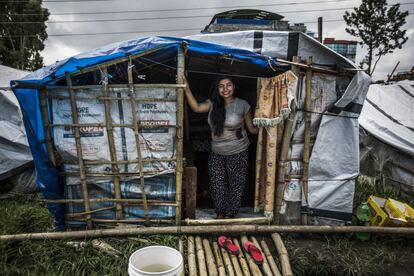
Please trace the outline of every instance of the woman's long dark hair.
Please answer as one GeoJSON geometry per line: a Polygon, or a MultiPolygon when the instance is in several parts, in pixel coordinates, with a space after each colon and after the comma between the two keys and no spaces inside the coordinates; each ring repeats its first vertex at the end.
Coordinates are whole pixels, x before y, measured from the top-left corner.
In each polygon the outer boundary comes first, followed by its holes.
{"type": "Polygon", "coordinates": [[[213,131],[214,135],[219,136],[223,135],[224,124],[226,116],[226,112],[224,103],[224,99],[220,96],[218,88],[218,86],[221,80],[225,79],[229,79],[234,84],[233,80],[230,78],[226,76],[220,76],[215,79],[215,80],[212,85],[210,91],[210,99],[212,102],[213,106],[210,117],[211,122],[213,127],[213,131]]]}

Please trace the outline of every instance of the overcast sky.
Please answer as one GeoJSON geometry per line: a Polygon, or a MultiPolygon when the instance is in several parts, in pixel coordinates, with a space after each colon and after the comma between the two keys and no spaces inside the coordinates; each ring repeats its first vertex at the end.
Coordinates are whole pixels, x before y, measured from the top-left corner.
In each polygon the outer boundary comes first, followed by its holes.
{"type": "MultiPolygon", "coordinates": [[[[354,39],[345,32],[345,24],[342,17],[346,9],[359,5],[361,0],[306,0],[302,1],[288,0],[220,0],[187,1],[181,0],[135,0],[87,1],[44,0],[43,6],[49,9],[51,16],[47,25],[49,37],[46,42],[46,48],[42,53],[45,64],[50,64],[81,52],[115,42],[141,37],[157,35],[170,36],[184,36],[199,33],[210,21],[214,14],[232,9],[247,8],[259,9],[281,14],[292,23],[305,22],[309,30],[317,32],[317,17],[322,16],[324,20],[323,31],[323,37],[334,37],[338,39],[354,39]],[[69,21],[84,21],[82,22],[67,22],[69,21]]],[[[402,49],[386,56],[381,59],[374,74],[374,79],[381,79],[391,72],[395,64],[400,61],[397,71],[408,70],[414,65],[414,14],[408,15],[406,27],[409,39],[402,49]]],[[[414,1],[406,0],[402,1],[388,0],[389,4],[402,3],[401,10],[407,10],[414,13],[414,1]]],[[[365,56],[365,51],[358,46],[357,53],[357,63],[365,56]]]]}

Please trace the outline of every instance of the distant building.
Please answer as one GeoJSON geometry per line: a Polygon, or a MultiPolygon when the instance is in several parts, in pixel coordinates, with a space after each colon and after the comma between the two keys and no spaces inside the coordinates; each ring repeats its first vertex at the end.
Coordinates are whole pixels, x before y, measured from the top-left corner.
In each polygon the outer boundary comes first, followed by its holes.
{"type": "Polygon", "coordinates": [[[337,40],[334,38],[330,38],[328,37],[323,40],[323,44],[330,48],[336,52],[346,57],[354,62],[355,62],[357,43],[357,41],[341,40],[337,40]]]}
{"type": "Polygon", "coordinates": [[[284,20],[282,15],[261,10],[249,9],[240,9],[238,10],[232,10],[216,14],[202,32],[213,33],[248,30],[266,30],[289,31],[297,31],[306,33],[308,28],[302,23],[298,23],[291,25],[288,21],[284,20]]]}

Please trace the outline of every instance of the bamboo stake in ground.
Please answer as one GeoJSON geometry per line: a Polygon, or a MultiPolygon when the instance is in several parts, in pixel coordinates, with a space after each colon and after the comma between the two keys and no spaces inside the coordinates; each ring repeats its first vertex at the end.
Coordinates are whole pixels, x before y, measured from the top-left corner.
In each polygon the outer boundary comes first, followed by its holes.
{"type": "Polygon", "coordinates": [[[244,276],[249,276],[251,275],[248,263],[247,262],[246,258],[244,254],[244,252],[239,242],[235,237],[233,240],[233,243],[240,248],[240,254],[237,255],[241,268],[242,271],[244,276]]]}
{"type": "Polygon", "coordinates": [[[44,131],[45,140],[49,157],[55,167],[57,165],[57,161],[55,157],[50,125],[48,107],[46,97],[46,93],[45,88],[41,88],[39,92],[39,101],[41,110],[42,120],[43,127],[44,131]]]}
{"type": "Polygon", "coordinates": [[[189,275],[192,276],[197,276],[196,258],[195,253],[195,241],[193,236],[188,236],[187,241],[188,260],[188,265],[189,275]]]}
{"type": "MultiPolygon", "coordinates": [[[[182,197],[182,187],[183,165],[183,138],[184,134],[183,129],[184,103],[184,92],[183,88],[176,88],[176,125],[177,123],[176,134],[177,139],[176,142],[176,156],[177,160],[176,165],[176,201],[177,205],[176,210],[176,223],[177,225],[181,223],[182,197]]],[[[178,47],[177,66],[177,84],[184,84],[184,73],[185,59],[183,45],[178,47]]]]}
{"type": "Polygon", "coordinates": [[[144,167],[143,163],[142,158],[141,146],[139,136],[139,129],[137,117],[137,111],[136,94],[134,89],[133,78],[133,74],[132,67],[133,69],[133,64],[131,59],[129,59],[128,66],[128,82],[129,88],[128,92],[130,100],[132,117],[132,125],[133,123],[135,141],[137,153],[137,157],[139,164],[140,186],[143,203],[144,212],[144,216],[147,221],[149,219],[148,210],[148,206],[145,189],[144,167]]]}
{"type": "Polygon", "coordinates": [[[201,239],[198,235],[197,237],[196,235],[195,240],[197,255],[198,265],[199,271],[199,275],[202,276],[207,276],[207,270],[204,252],[201,239]]]}
{"type": "MultiPolygon", "coordinates": [[[[303,175],[302,180],[303,188],[303,192],[305,199],[306,204],[308,204],[308,179],[309,169],[310,147],[311,125],[311,90],[312,70],[310,67],[312,65],[312,57],[308,57],[307,61],[307,65],[309,66],[306,70],[306,86],[304,115],[305,119],[304,132],[304,138],[303,161],[303,175]]],[[[307,214],[302,214],[302,224],[308,224],[307,219],[308,221],[307,214]]]]}
{"type": "Polygon", "coordinates": [[[208,239],[203,239],[203,243],[207,265],[209,275],[213,276],[217,276],[218,274],[217,268],[215,260],[213,253],[211,249],[210,242],[208,239]]]}
{"type": "Polygon", "coordinates": [[[230,259],[229,253],[225,250],[226,249],[220,247],[221,254],[223,258],[224,263],[227,273],[227,275],[232,276],[236,275],[239,276],[239,275],[243,276],[239,264],[237,260],[237,256],[233,255],[232,254],[230,259]],[[233,265],[232,263],[233,261],[233,265]]]}
{"type": "Polygon", "coordinates": [[[281,264],[282,271],[282,275],[285,276],[293,276],[293,272],[292,272],[289,259],[287,250],[286,249],[280,235],[277,233],[272,233],[271,236],[274,242],[279,255],[279,259],[281,264]]]}
{"type": "MultiPolygon", "coordinates": [[[[263,275],[262,272],[259,267],[254,261],[250,255],[246,251],[246,258],[252,273],[255,276],[259,275],[263,275]]],[[[248,241],[247,237],[244,235],[242,235],[241,238],[241,243],[243,244],[247,241],[248,241]]]]}
{"type": "Polygon", "coordinates": [[[263,239],[260,243],[264,253],[268,261],[270,267],[272,271],[275,276],[281,276],[281,274],[271,253],[266,242],[263,239]]]}
{"type": "MultiPolygon", "coordinates": [[[[115,143],[114,139],[113,130],[111,111],[111,104],[109,100],[104,100],[105,119],[106,129],[108,141],[108,145],[110,153],[111,161],[117,161],[117,157],[115,143]]],[[[113,174],[115,174],[113,178],[114,180],[114,193],[115,199],[121,199],[121,194],[119,174],[119,166],[115,163],[111,164],[113,174]]],[[[103,67],[101,70],[102,90],[104,97],[109,97],[109,92],[108,83],[109,81],[107,67],[103,67]]],[[[122,204],[116,201],[116,219],[122,219],[123,215],[122,204]]]]}
{"type": "MultiPolygon", "coordinates": [[[[263,259],[262,269],[264,274],[270,276],[274,275],[271,269],[268,261],[265,255],[263,259]]],[[[259,243],[255,237],[254,236],[250,236],[250,238],[257,248],[264,254],[262,249],[259,243]]]]}
{"type": "MultiPolygon", "coordinates": [[[[220,248],[217,242],[215,241],[213,241],[213,249],[217,265],[218,271],[219,276],[226,276],[226,269],[225,268],[223,263],[223,259],[220,252],[220,248]]],[[[229,273],[228,275],[234,275],[234,273],[229,273]]]]}
{"type": "MultiPolygon", "coordinates": [[[[255,193],[254,208],[254,212],[259,212],[260,210],[260,204],[262,203],[260,200],[261,176],[263,152],[263,136],[264,128],[260,126],[257,141],[256,158],[256,162],[255,193]]],[[[259,78],[257,81],[257,101],[258,101],[261,89],[261,81],[259,78]]]]}
{"type": "MultiPolygon", "coordinates": [[[[73,128],[75,135],[75,140],[77,153],[79,170],[80,174],[79,175],[82,188],[82,193],[85,212],[89,212],[92,210],[90,209],[89,196],[87,186],[85,169],[84,165],[81,141],[80,131],[79,127],[73,126],[73,128]]],[[[66,72],[66,80],[69,91],[71,106],[72,120],[73,124],[79,124],[78,112],[76,98],[74,90],[72,88],[72,82],[70,74],[66,72]]],[[[87,228],[92,230],[92,223],[91,218],[92,218],[90,214],[87,214],[86,217],[87,228]]]]}

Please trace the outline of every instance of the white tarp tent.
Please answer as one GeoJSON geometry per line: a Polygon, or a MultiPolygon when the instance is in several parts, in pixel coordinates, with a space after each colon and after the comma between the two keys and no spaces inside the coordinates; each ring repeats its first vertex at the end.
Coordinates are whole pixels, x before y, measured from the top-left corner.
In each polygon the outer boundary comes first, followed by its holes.
{"type": "Polygon", "coordinates": [[[407,80],[389,84],[374,84],[370,86],[364,106],[359,121],[362,128],[360,133],[361,147],[361,167],[362,173],[371,176],[384,175],[387,183],[396,186],[409,194],[414,195],[414,88],[414,81],[407,80]]]}
{"type": "MultiPolygon", "coordinates": [[[[16,98],[10,88],[10,81],[24,77],[29,72],[19,70],[2,65],[0,65],[0,181],[8,179],[15,184],[12,191],[17,194],[20,188],[27,190],[25,187],[35,187],[34,180],[33,160],[31,152],[29,147],[23,122],[20,107],[16,98]],[[16,185],[21,182],[25,183],[21,185],[16,185]]],[[[3,193],[0,197],[5,197],[3,193]]]]}

